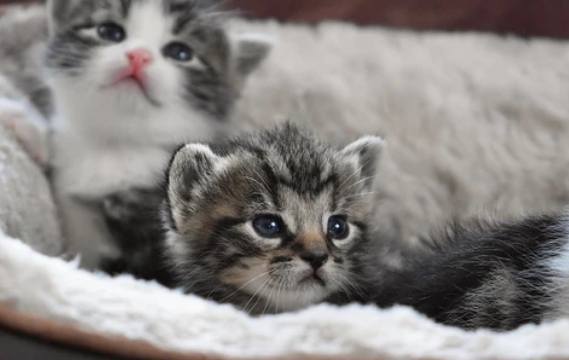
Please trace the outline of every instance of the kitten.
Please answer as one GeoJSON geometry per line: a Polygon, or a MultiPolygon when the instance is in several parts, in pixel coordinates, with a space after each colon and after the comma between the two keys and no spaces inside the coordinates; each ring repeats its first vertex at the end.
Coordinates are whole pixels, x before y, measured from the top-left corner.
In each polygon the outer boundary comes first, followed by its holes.
{"type": "MultiPolygon", "coordinates": [[[[233,303],[249,313],[260,314],[295,310],[323,301],[341,304],[352,302],[370,303],[383,307],[407,305],[441,323],[468,329],[481,328],[508,330],[527,323],[537,323],[569,315],[569,218],[565,215],[553,215],[496,224],[457,225],[443,236],[436,237],[442,245],[430,256],[413,258],[407,268],[395,267],[374,255],[390,244],[369,225],[375,214],[373,200],[368,195],[382,146],[379,138],[364,138],[341,150],[335,150],[291,125],[284,126],[217,145],[190,144],[181,148],[173,158],[167,176],[163,217],[167,233],[163,241],[155,238],[144,251],[131,252],[136,259],[130,268],[146,279],[154,278],[167,284],[216,301],[233,303]]],[[[116,209],[128,210],[127,196],[123,193],[123,200],[115,199],[116,209]]]]}
{"type": "MultiPolygon", "coordinates": [[[[143,278],[155,278],[168,285],[223,303],[231,303],[250,313],[257,314],[296,310],[338,294],[359,291],[355,284],[361,271],[362,258],[369,250],[365,236],[369,203],[368,192],[382,145],[381,138],[365,137],[339,151],[288,124],[280,127],[212,145],[188,144],[177,151],[170,165],[165,186],[163,220],[167,232],[163,241],[147,242],[148,247],[129,252],[126,268],[143,278]]],[[[121,209],[129,211],[128,197],[123,193],[121,209]]],[[[119,210],[121,202],[119,198],[114,209],[119,210]]]]}
{"type": "Polygon", "coordinates": [[[232,37],[223,29],[224,17],[217,12],[215,5],[202,0],[49,0],[47,5],[50,36],[46,57],[47,71],[57,110],[53,125],[52,180],[57,201],[60,206],[64,231],[69,242],[69,252],[82,254],[82,267],[97,268],[103,259],[118,257],[118,250],[104,216],[101,201],[112,194],[134,188],[152,189],[167,163],[171,152],[181,140],[207,140],[219,135],[248,75],[258,67],[269,52],[270,42],[260,37],[246,35],[232,37]]]}

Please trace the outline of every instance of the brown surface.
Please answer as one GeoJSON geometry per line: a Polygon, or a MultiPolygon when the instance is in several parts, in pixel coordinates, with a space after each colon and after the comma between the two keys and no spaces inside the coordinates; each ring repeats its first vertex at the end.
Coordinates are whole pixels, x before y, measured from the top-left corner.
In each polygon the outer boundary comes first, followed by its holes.
{"type": "Polygon", "coordinates": [[[8,306],[0,304],[0,326],[34,337],[40,338],[44,340],[56,343],[90,350],[99,353],[124,357],[141,360],[220,360],[219,358],[215,358],[202,355],[187,355],[159,349],[147,343],[136,341],[132,341],[124,339],[107,337],[80,330],[67,325],[29,315],[19,313],[9,308],[8,306]]]}
{"type": "Polygon", "coordinates": [[[324,19],[333,19],[351,21],[361,24],[381,24],[387,26],[420,29],[459,30],[477,30],[510,33],[527,36],[569,37],[569,1],[565,0],[402,0],[320,0],[313,1],[301,0],[272,1],[260,0],[233,0],[229,2],[252,17],[271,18],[287,21],[316,23],[324,19]]]}
{"type": "MultiPolygon", "coordinates": [[[[558,38],[569,38],[569,0],[563,0],[281,0],[226,0],[230,7],[242,10],[247,15],[254,18],[274,18],[285,21],[314,23],[331,19],[355,22],[361,24],[380,24],[386,26],[419,29],[488,31],[502,33],[510,33],[525,36],[542,36],[558,38]]],[[[16,2],[33,2],[33,0],[0,0],[0,4],[16,2]]]]}

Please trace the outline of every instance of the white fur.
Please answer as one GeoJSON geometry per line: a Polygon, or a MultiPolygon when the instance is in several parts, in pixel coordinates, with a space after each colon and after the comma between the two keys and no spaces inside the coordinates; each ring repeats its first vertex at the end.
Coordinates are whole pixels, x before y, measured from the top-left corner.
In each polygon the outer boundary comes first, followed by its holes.
{"type": "Polygon", "coordinates": [[[161,176],[170,155],[168,147],[186,140],[210,139],[216,131],[215,121],[203,114],[190,109],[180,97],[182,75],[176,66],[161,56],[160,49],[173,38],[169,35],[170,21],[162,15],[158,2],[136,2],[125,26],[129,40],[116,45],[101,47],[86,68],[81,77],[72,79],[56,76],[51,79],[58,113],[54,120],[54,187],[62,212],[64,229],[69,242],[69,252],[83,254],[83,266],[94,268],[102,256],[112,255],[116,253],[103,224],[95,209],[90,205],[82,204],[87,200],[98,200],[114,192],[134,187],[153,187],[161,176]],[[135,84],[128,83],[113,85],[116,75],[129,64],[125,53],[136,48],[143,48],[153,53],[153,61],[146,70],[148,95],[155,104],[148,101],[135,84]]]}

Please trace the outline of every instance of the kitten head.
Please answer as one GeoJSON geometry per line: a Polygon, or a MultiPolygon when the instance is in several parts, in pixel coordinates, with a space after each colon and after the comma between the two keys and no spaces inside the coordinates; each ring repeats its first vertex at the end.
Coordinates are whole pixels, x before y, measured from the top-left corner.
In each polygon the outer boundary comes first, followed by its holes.
{"type": "Polygon", "coordinates": [[[352,292],[359,275],[360,257],[365,250],[366,231],[370,209],[369,194],[381,148],[381,138],[365,137],[341,150],[336,150],[288,124],[275,129],[228,142],[220,146],[189,144],[180,149],[172,160],[168,175],[166,217],[169,224],[166,252],[182,284],[188,291],[222,302],[231,302],[250,312],[275,312],[298,309],[344,291],[352,292]]]}
{"type": "Polygon", "coordinates": [[[70,97],[81,96],[91,103],[96,102],[107,104],[130,111],[137,109],[144,111],[174,107],[200,110],[218,119],[224,118],[232,106],[246,77],[259,66],[270,50],[270,40],[257,36],[242,35],[237,37],[230,37],[223,28],[223,17],[211,3],[203,0],[48,0],[51,39],[47,56],[47,66],[52,76],[57,92],[58,86],[69,88],[70,97]]]}

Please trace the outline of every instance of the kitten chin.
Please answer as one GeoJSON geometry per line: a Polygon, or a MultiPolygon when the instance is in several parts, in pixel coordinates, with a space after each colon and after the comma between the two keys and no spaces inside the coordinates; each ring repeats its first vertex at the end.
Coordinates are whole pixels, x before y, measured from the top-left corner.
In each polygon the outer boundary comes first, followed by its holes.
{"type": "Polygon", "coordinates": [[[231,303],[248,312],[257,314],[296,310],[332,298],[351,298],[360,293],[362,265],[368,251],[367,221],[371,207],[367,195],[382,147],[380,138],[366,137],[340,150],[334,149],[290,124],[286,124],[277,128],[212,145],[188,144],[177,151],[167,172],[163,217],[167,231],[163,247],[163,253],[175,283],[189,292],[224,303],[231,303]]]}
{"type": "MultiPolygon", "coordinates": [[[[106,256],[116,257],[119,252],[103,216],[102,201],[105,197],[133,188],[150,189],[157,186],[157,181],[167,165],[170,153],[179,142],[190,140],[211,140],[222,132],[247,78],[264,60],[272,45],[265,38],[246,36],[230,36],[224,29],[225,16],[214,3],[200,0],[87,1],[83,0],[49,0],[47,5],[50,38],[46,55],[47,74],[54,95],[57,112],[53,123],[53,180],[57,201],[61,208],[64,232],[69,242],[69,251],[82,254],[83,266],[93,269],[99,265],[104,247],[106,256]]],[[[136,229],[131,229],[130,237],[137,236],[136,229]]]]}

